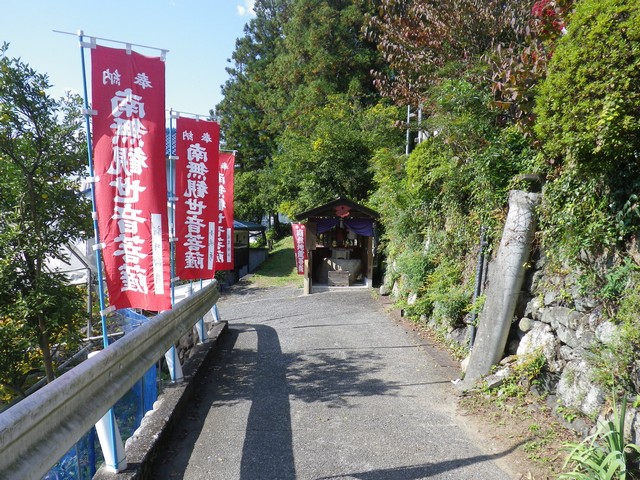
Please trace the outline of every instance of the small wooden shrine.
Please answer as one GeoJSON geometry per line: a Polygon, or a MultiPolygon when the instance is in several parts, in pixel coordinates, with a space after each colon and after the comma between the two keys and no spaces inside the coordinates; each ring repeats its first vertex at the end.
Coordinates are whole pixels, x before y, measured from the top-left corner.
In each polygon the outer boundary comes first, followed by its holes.
{"type": "Polygon", "coordinates": [[[301,222],[306,221],[306,244],[308,264],[305,270],[305,293],[311,293],[314,287],[358,286],[371,287],[372,283],[376,243],[376,224],[379,214],[375,211],[345,198],[337,198],[331,202],[296,215],[295,219],[301,222]]]}

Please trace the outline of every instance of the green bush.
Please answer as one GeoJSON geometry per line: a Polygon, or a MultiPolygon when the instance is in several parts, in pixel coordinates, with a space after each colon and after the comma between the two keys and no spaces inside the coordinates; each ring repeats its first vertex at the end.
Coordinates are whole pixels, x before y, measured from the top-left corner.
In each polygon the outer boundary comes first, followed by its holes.
{"type": "Polygon", "coordinates": [[[584,0],[579,2],[568,26],[568,33],[559,40],[545,81],[539,87],[536,111],[537,117],[536,132],[547,160],[558,167],[547,185],[542,213],[546,249],[565,259],[575,259],[582,251],[597,252],[617,246],[640,227],[637,203],[640,173],[638,158],[640,154],[640,17],[640,3],[623,0],[584,0]]]}
{"type": "Polygon", "coordinates": [[[398,255],[396,259],[398,272],[401,272],[404,281],[402,287],[405,292],[417,292],[423,285],[428,273],[432,268],[432,264],[426,254],[422,251],[406,250],[398,255]]]}
{"type": "Polygon", "coordinates": [[[617,227],[611,207],[610,191],[603,176],[588,175],[572,161],[568,161],[562,174],[547,183],[540,208],[540,221],[545,249],[550,257],[561,262],[565,259],[571,261],[578,258],[583,251],[599,253],[605,249],[614,247],[623,233],[617,227]]]}
{"type": "Polygon", "coordinates": [[[613,168],[620,162],[633,161],[640,150],[640,121],[638,115],[640,108],[640,3],[626,0],[584,0],[577,3],[575,12],[570,21],[567,34],[560,39],[550,64],[547,78],[540,87],[536,110],[537,117],[536,131],[550,159],[560,161],[568,155],[581,164],[591,164],[595,170],[613,168]]]}
{"type": "Polygon", "coordinates": [[[418,300],[406,308],[408,314],[415,317],[430,316],[440,327],[447,328],[458,324],[469,310],[474,277],[472,268],[475,264],[481,225],[486,227],[492,239],[498,239],[503,226],[509,189],[516,174],[536,172],[535,157],[528,140],[514,128],[499,128],[492,110],[488,86],[461,79],[445,80],[429,93],[429,117],[422,125],[429,134],[428,139],[417,146],[406,160],[387,154],[379,154],[374,165],[374,179],[378,188],[373,201],[381,212],[385,231],[385,252],[404,279],[403,293],[418,292],[418,300]]]}
{"type": "Polygon", "coordinates": [[[638,315],[640,311],[640,273],[634,265],[630,272],[629,263],[612,270],[608,289],[616,294],[617,308],[611,320],[619,327],[617,338],[597,352],[596,359],[599,373],[599,383],[610,388],[620,387],[629,392],[638,392],[639,387],[638,382],[640,376],[638,360],[638,351],[640,351],[640,319],[638,315]]]}
{"type": "Polygon", "coordinates": [[[618,301],[625,292],[634,273],[638,271],[638,266],[629,258],[625,258],[622,264],[612,267],[605,275],[605,282],[598,294],[599,298],[610,301],[618,301]]]}
{"type": "Polygon", "coordinates": [[[447,259],[439,264],[427,278],[424,290],[424,295],[433,305],[433,316],[435,321],[442,326],[453,326],[461,322],[462,318],[469,308],[471,301],[471,294],[470,289],[465,285],[463,275],[463,263],[458,259],[447,259]]]}

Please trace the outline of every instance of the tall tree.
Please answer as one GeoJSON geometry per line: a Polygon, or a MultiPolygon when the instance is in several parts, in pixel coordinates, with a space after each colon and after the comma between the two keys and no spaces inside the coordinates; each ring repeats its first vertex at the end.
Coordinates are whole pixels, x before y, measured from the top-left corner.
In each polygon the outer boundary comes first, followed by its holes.
{"type": "Polygon", "coordinates": [[[254,9],[257,15],[245,27],[245,35],[236,41],[236,48],[230,61],[234,65],[227,68],[229,78],[222,89],[223,99],[216,108],[220,121],[225,147],[237,151],[236,161],[239,165],[236,176],[235,202],[237,216],[259,222],[269,209],[257,194],[261,189],[261,172],[267,167],[276,147],[275,135],[269,129],[272,113],[265,108],[263,99],[267,92],[269,83],[267,69],[270,63],[274,61],[283,36],[283,29],[292,0],[257,0],[254,9]]]}
{"type": "Polygon", "coordinates": [[[349,0],[298,0],[293,3],[289,20],[283,29],[284,37],[279,47],[278,55],[268,68],[270,86],[269,94],[264,100],[270,111],[275,112],[270,126],[273,133],[281,133],[286,127],[303,129],[306,125],[298,120],[312,109],[325,106],[328,96],[335,94],[346,94],[361,104],[371,104],[378,100],[370,71],[380,63],[374,44],[363,38],[362,29],[368,8],[365,2],[349,0]]]}
{"type": "Polygon", "coordinates": [[[379,98],[373,87],[370,69],[375,66],[378,57],[374,45],[364,39],[361,30],[368,7],[366,1],[338,0],[282,0],[272,2],[260,1],[256,3],[256,18],[247,25],[245,36],[237,42],[233,58],[236,66],[228,70],[231,76],[223,89],[225,98],[218,107],[227,147],[239,150],[238,159],[241,166],[237,179],[239,186],[236,201],[238,214],[256,216],[261,208],[264,214],[275,212],[282,201],[274,186],[280,180],[275,174],[272,161],[275,155],[285,154],[290,143],[281,136],[285,131],[303,138],[309,127],[308,116],[314,109],[322,109],[328,102],[328,96],[335,94],[346,94],[358,104],[373,104],[379,98]]]}
{"type": "Polygon", "coordinates": [[[378,105],[367,108],[351,101],[347,94],[329,96],[326,105],[301,116],[299,120],[307,126],[304,131],[294,128],[288,128],[281,137],[281,152],[275,156],[271,179],[274,196],[272,201],[277,202],[279,210],[290,215],[303,211],[340,196],[366,203],[373,186],[372,181],[373,174],[369,167],[369,163],[376,150],[385,147],[391,148],[402,144],[402,132],[393,127],[399,113],[397,107],[378,105]]]}
{"type": "Polygon", "coordinates": [[[14,330],[30,333],[40,351],[44,370],[49,381],[53,380],[55,347],[79,334],[79,323],[83,307],[82,293],[74,287],[68,286],[63,276],[47,271],[45,264],[47,258],[60,256],[60,247],[69,241],[87,232],[90,222],[89,202],[80,194],[78,178],[85,170],[86,161],[80,99],[71,95],[56,101],[45,93],[50,86],[47,75],[39,74],[19,59],[9,58],[6,54],[8,44],[0,48],[0,219],[0,316],[3,322],[14,322],[14,330]]]}
{"type": "Polygon", "coordinates": [[[263,167],[275,149],[274,137],[266,132],[271,113],[265,110],[262,100],[269,83],[267,68],[275,60],[292,0],[257,0],[254,8],[257,15],[245,27],[245,36],[236,40],[236,47],[229,62],[234,64],[226,69],[230,77],[222,88],[223,98],[216,108],[220,121],[226,147],[238,151],[238,160],[244,170],[257,170],[263,167]]]}

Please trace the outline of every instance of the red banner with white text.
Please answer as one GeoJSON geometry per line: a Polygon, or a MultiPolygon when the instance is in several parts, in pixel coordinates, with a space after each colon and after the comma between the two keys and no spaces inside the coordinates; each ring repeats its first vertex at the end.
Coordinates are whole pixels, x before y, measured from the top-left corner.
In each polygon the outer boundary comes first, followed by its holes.
{"type": "Polygon", "coordinates": [[[211,279],[215,275],[215,225],[217,217],[217,211],[219,136],[219,126],[216,122],[179,117],[176,124],[176,180],[175,229],[176,235],[175,260],[176,276],[182,280],[211,279]]]}
{"type": "Polygon", "coordinates": [[[144,56],[132,51],[98,46],[92,50],[92,107],[97,113],[93,116],[92,131],[94,150],[94,174],[97,178],[95,185],[98,224],[110,305],[117,309],[136,308],[158,311],[171,308],[169,281],[170,282],[165,147],[165,64],[160,58],[144,56]]]}
{"type": "Polygon", "coordinates": [[[304,270],[305,260],[307,259],[306,244],[306,224],[291,223],[292,231],[296,268],[298,274],[304,274],[304,270]]]}
{"type": "Polygon", "coordinates": [[[217,205],[216,246],[216,270],[234,270],[234,177],[235,155],[233,152],[221,152],[219,157],[218,174],[218,186],[217,205]]]}

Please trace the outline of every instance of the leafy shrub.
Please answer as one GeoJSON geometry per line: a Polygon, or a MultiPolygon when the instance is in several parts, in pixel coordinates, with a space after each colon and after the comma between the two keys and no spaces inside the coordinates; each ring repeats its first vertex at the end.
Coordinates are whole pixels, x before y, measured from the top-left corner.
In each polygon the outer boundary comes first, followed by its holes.
{"type": "Polygon", "coordinates": [[[406,250],[396,257],[397,269],[401,272],[404,279],[405,279],[403,287],[405,291],[412,292],[417,292],[423,285],[428,273],[431,269],[432,265],[429,259],[425,253],[421,251],[410,250],[406,250]]]}
{"type": "MultiPolygon", "coordinates": [[[[638,392],[640,388],[638,382],[640,378],[640,365],[637,360],[640,349],[640,320],[638,316],[640,309],[640,272],[635,268],[630,272],[625,272],[624,281],[617,277],[615,281],[618,305],[612,319],[619,327],[618,336],[613,342],[604,346],[597,353],[596,357],[599,373],[599,383],[610,388],[621,387],[630,392],[638,392]]],[[[624,273],[625,266],[618,268],[624,273]]]]}
{"type": "Polygon", "coordinates": [[[564,259],[576,258],[582,251],[598,252],[612,247],[640,228],[636,204],[640,173],[638,158],[640,154],[640,27],[640,4],[623,0],[585,0],[577,3],[566,35],[559,40],[545,81],[540,85],[536,109],[537,119],[536,132],[549,162],[563,167],[555,172],[545,190],[545,204],[542,212],[546,247],[564,259]]]}
{"type": "Polygon", "coordinates": [[[626,258],[621,265],[618,265],[610,269],[605,275],[605,282],[598,294],[599,298],[606,300],[619,300],[624,293],[632,276],[638,269],[637,265],[630,259],[626,258]]]}
{"type": "Polygon", "coordinates": [[[584,0],[577,4],[566,35],[560,39],[550,64],[547,78],[540,87],[536,111],[538,117],[536,130],[546,152],[552,160],[559,160],[568,155],[580,163],[590,164],[595,168],[608,168],[622,162],[632,161],[640,150],[640,124],[637,113],[640,107],[640,4],[623,0],[584,0]]]}
{"type": "Polygon", "coordinates": [[[417,146],[405,161],[387,154],[378,155],[374,164],[374,179],[378,187],[374,200],[381,212],[385,230],[385,252],[405,279],[405,290],[418,293],[418,300],[406,309],[411,316],[427,315],[445,328],[458,324],[468,310],[471,298],[473,270],[481,225],[487,227],[491,238],[500,238],[508,195],[515,175],[536,170],[534,153],[526,139],[514,128],[499,129],[495,121],[495,113],[491,111],[488,86],[461,79],[445,80],[429,92],[429,117],[422,126],[429,134],[428,139],[417,146]]]}
{"type": "Polygon", "coordinates": [[[578,258],[582,252],[601,252],[606,248],[614,247],[623,233],[615,226],[614,213],[611,209],[610,189],[605,183],[603,176],[588,175],[571,160],[560,175],[548,182],[545,187],[540,212],[543,241],[547,254],[560,262],[565,259],[571,261],[578,258]]]}
{"type": "Polygon", "coordinates": [[[442,326],[453,326],[461,321],[462,317],[467,311],[470,305],[471,297],[470,289],[465,286],[463,279],[463,265],[460,260],[448,259],[438,265],[428,277],[424,289],[424,295],[433,305],[433,316],[435,321],[442,326]]]}
{"type": "Polygon", "coordinates": [[[573,470],[560,475],[558,479],[575,480],[625,480],[630,473],[628,458],[630,453],[640,453],[640,446],[632,443],[625,443],[624,435],[627,400],[624,396],[621,407],[618,412],[614,396],[613,411],[613,419],[599,424],[596,432],[579,443],[571,443],[566,446],[571,450],[563,467],[572,466],[573,470]]]}

